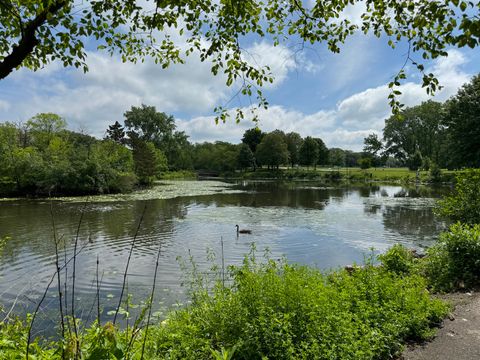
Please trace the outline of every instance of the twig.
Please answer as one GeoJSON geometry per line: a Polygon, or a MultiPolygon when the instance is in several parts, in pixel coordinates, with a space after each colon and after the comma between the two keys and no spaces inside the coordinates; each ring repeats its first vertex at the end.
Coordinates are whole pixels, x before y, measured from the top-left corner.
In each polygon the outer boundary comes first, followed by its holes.
{"type": "MultiPolygon", "coordinates": [[[[65,271],[64,292],[65,312],[66,313],[68,313],[68,286],[67,284],[68,280],[68,276],[67,255],[67,249],[66,240],[64,237],[64,244],[63,242],[64,248],[64,267],[65,271]]],[[[67,321],[67,325],[69,336],[69,338],[71,338],[72,332],[70,322],[71,321],[67,321]]]]}
{"type": "Polygon", "coordinates": [[[159,259],[161,252],[161,244],[162,246],[161,240],[158,247],[155,269],[154,275],[152,289],[150,297],[150,301],[149,310],[147,318],[147,322],[145,332],[144,338],[142,346],[142,350],[140,359],[143,360],[145,347],[146,343],[151,316],[153,304],[154,295],[155,291],[157,274],[158,273],[159,259]]]}
{"type": "Polygon", "coordinates": [[[121,291],[118,305],[116,309],[113,321],[113,324],[115,324],[121,304],[125,288],[127,275],[128,271],[129,265],[137,237],[146,211],[147,206],[145,204],[141,217],[140,217],[138,225],[132,241],[131,246],[128,257],[125,270],[123,275],[123,279],[121,291]]]}
{"type": "Polygon", "coordinates": [[[223,235],[221,238],[221,250],[222,268],[222,284],[223,290],[225,287],[225,269],[224,248],[223,235]]]}
{"type": "Polygon", "coordinates": [[[99,277],[99,257],[97,253],[96,270],[96,274],[97,300],[97,326],[100,326],[100,296],[99,277]]]}
{"type": "Polygon", "coordinates": [[[78,344],[79,346],[78,332],[75,315],[75,291],[76,269],[76,262],[77,250],[79,235],[85,209],[88,203],[88,196],[84,204],[83,208],[81,212],[79,221],[76,233],[74,248],[73,261],[72,287],[72,293],[71,302],[72,306],[71,311],[73,324],[75,335],[76,346],[75,355],[76,360],[78,356],[78,344]]]}
{"type": "MultiPolygon", "coordinates": [[[[29,346],[31,342],[31,333],[36,316],[41,306],[41,305],[45,299],[48,291],[56,276],[57,270],[55,270],[55,272],[52,276],[42,296],[40,301],[39,301],[33,314],[32,319],[30,323],[28,332],[26,348],[26,359],[28,360],[29,350],[29,346]]],[[[64,267],[66,268],[69,263],[73,260],[73,256],[67,261],[65,263],[59,271],[61,271],[64,267]]],[[[81,253],[88,243],[85,243],[80,249],[77,253],[77,255],[81,253]]]]}
{"type": "MultiPolygon", "coordinates": [[[[62,300],[62,291],[61,276],[59,258],[58,246],[57,235],[55,220],[53,210],[53,201],[50,204],[50,212],[52,224],[53,233],[53,237],[55,245],[55,260],[57,280],[57,284],[59,300],[59,307],[61,326],[62,336],[62,340],[65,341],[65,329],[64,316],[62,300]]],[[[65,350],[63,345],[62,348],[62,359],[65,359],[65,350]]]]}

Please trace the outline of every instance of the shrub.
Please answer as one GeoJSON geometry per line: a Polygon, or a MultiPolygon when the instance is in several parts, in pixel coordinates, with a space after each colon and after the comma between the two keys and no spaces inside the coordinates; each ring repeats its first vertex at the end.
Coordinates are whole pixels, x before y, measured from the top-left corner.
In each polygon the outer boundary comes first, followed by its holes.
{"type": "Polygon", "coordinates": [[[378,256],[379,259],[387,271],[391,271],[398,274],[402,275],[406,274],[410,274],[413,269],[415,260],[412,251],[400,244],[395,244],[385,253],[378,256]]]}
{"type": "Polygon", "coordinates": [[[416,171],[417,170],[422,166],[423,160],[421,152],[417,149],[413,155],[407,159],[407,164],[409,169],[412,170],[416,171]]]}
{"type": "Polygon", "coordinates": [[[480,285],[480,225],[471,226],[464,224],[458,223],[451,226],[448,232],[441,234],[439,242],[426,251],[428,255],[425,261],[424,270],[431,286],[434,290],[441,291],[448,291],[465,287],[469,288],[480,285]]]}
{"type": "Polygon", "coordinates": [[[346,359],[373,359],[390,358],[400,351],[404,341],[410,339],[423,339],[432,335],[430,326],[439,322],[446,313],[448,307],[439,301],[430,299],[425,289],[425,281],[419,276],[400,276],[369,264],[349,275],[345,270],[326,274],[312,268],[271,261],[261,265],[247,259],[243,266],[232,269],[233,284],[225,288],[219,284],[210,292],[205,289],[196,295],[191,306],[170,314],[169,318],[154,330],[155,347],[158,358],[205,359],[210,358],[212,353],[220,353],[227,349],[235,349],[234,359],[290,359],[294,358],[313,359],[327,358],[346,359]]]}
{"type": "Polygon", "coordinates": [[[361,169],[367,169],[371,167],[372,166],[372,162],[371,158],[369,158],[365,157],[367,158],[362,158],[358,160],[358,163],[361,169]]]}
{"type": "Polygon", "coordinates": [[[127,193],[133,191],[134,188],[137,182],[137,178],[134,174],[130,173],[118,173],[116,177],[111,180],[109,184],[109,191],[113,193],[127,193]]]}
{"type": "MultiPolygon", "coordinates": [[[[18,319],[7,319],[9,320],[0,321],[0,359],[21,359],[25,358],[25,351],[27,343],[27,334],[28,332],[27,327],[24,322],[18,319]]],[[[30,345],[30,354],[29,358],[34,359],[60,359],[60,357],[55,355],[55,350],[51,343],[44,343],[40,344],[40,338],[35,338],[30,345]]],[[[31,318],[27,317],[27,323],[31,318]]]]}
{"type": "Polygon", "coordinates": [[[337,170],[333,171],[332,171],[325,174],[325,178],[334,181],[338,181],[342,179],[342,174],[337,170]]]}
{"type": "Polygon", "coordinates": [[[469,224],[473,224],[480,223],[480,169],[470,169],[458,174],[456,178],[456,184],[455,189],[452,195],[446,197],[438,202],[438,206],[436,210],[438,214],[449,218],[455,221],[460,221],[469,224]]]}
{"type": "Polygon", "coordinates": [[[421,169],[425,171],[429,171],[432,167],[434,163],[432,161],[429,157],[424,157],[422,160],[422,162],[421,169]]]}
{"type": "MultiPolygon", "coordinates": [[[[189,278],[194,292],[190,306],[169,313],[164,321],[150,328],[143,353],[145,331],[138,327],[120,330],[110,322],[100,326],[95,323],[87,329],[81,329],[78,339],[67,333],[65,341],[45,342],[35,338],[30,347],[31,358],[50,359],[74,358],[79,353],[82,359],[267,359],[381,359],[392,358],[400,352],[404,341],[426,339],[432,335],[432,325],[438,324],[448,311],[448,306],[438,300],[431,299],[427,291],[425,279],[417,275],[399,275],[382,267],[373,266],[371,258],[363,268],[358,268],[350,274],[344,270],[323,274],[318,269],[269,260],[259,264],[252,255],[240,266],[230,268],[230,276],[225,287],[219,279],[208,289],[209,282],[193,271],[189,278]]],[[[23,322],[13,321],[0,323],[0,353],[7,359],[24,359],[28,327],[23,322]]],[[[405,258],[404,249],[396,247],[384,259],[405,258]]]]}
{"type": "Polygon", "coordinates": [[[440,168],[436,163],[432,163],[431,167],[430,168],[430,181],[436,183],[441,182],[442,178],[442,173],[440,168]]]}

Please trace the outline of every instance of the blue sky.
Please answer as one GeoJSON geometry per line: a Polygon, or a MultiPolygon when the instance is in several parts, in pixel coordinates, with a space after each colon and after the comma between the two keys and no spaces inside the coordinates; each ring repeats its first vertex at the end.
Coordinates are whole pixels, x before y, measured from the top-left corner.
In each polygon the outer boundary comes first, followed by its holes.
{"type": "MultiPolygon", "coordinates": [[[[251,121],[215,125],[213,111],[214,106],[226,104],[235,89],[225,87],[224,78],[211,76],[209,63],[202,63],[193,56],[183,65],[177,65],[165,70],[149,61],[142,64],[124,64],[116,57],[92,50],[88,54],[89,73],[85,74],[80,70],[70,68],[66,69],[54,62],[36,73],[23,68],[0,82],[0,121],[24,122],[39,112],[55,112],[66,118],[71,129],[102,137],[107,127],[115,121],[123,122],[123,113],[131,107],[142,104],[153,105],[159,110],[175,116],[178,128],[185,131],[193,142],[222,140],[237,143],[245,130],[253,126],[251,121]]],[[[330,54],[322,45],[295,53],[296,43],[286,43],[276,47],[263,38],[245,44],[257,63],[270,66],[276,77],[275,83],[263,89],[271,105],[268,110],[260,112],[260,128],[265,131],[279,129],[322,138],[328,146],[361,151],[364,137],[373,132],[381,134],[385,119],[389,116],[386,85],[401,67],[405,59],[406,47],[401,44],[394,50],[388,47],[385,39],[378,39],[372,36],[357,35],[347,40],[340,54],[330,54]]],[[[436,74],[444,88],[434,99],[442,101],[455,94],[459,87],[480,71],[480,50],[450,49],[448,57],[435,60],[425,64],[428,70],[436,74]]],[[[402,87],[402,101],[410,107],[430,98],[421,87],[418,73],[412,69],[406,82],[402,87]]],[[[248,107],[248,100],[234,98],[229,107],[248,107]]],[[[359,16],[353,12],[349,16],[359,16]]]]}

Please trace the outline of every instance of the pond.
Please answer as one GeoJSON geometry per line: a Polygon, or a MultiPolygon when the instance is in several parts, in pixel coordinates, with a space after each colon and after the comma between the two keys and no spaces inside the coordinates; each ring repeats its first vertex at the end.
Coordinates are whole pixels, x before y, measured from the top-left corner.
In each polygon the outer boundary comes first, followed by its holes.
{"type": "MultiPolygon", "coordinates": [[[[316,266],[322,269],[334,268],[361,261],[373,251],[383,251],[396,242],[420,249],[430,245],[446,225],[435,217],[432,210],[436,200],[445,189],[419,188],[405,188],[400,186],[346,185],[333,186],[312,182],[248,182],[228,183],[217,181],[164,181],[152,189],[124,195],[46,200],[0,200],[0,237],[10,237],[0,254],[0,302],[6,311],[23,314],[34,309],[55,271],[55,250],[53,229],[56,229],[61,262],[72,257],[78,228],[78,255],[76,260],[75,315],[88,322],[95,317],[97,260],[103,321],[112,319],[111,311],[116,307],[123,282],[123,274],[134,235],[139,228],[128,272],[126,293],[133,294],[132,303],[139,303],[150,295],[154,273],[157,250],[161,248],[154,305],[157,314],[168,307],[181,305],[186,299],[179,257],[187,261],[191,254],[200,272],[208,272],[212,264],[220,264],[222,240],[225,264],[239,264],[254,242],[260,254],[267,248],[273,259],[285,256],[288,261],[316,266]],[[236,233],[235,224],[252,231],[250,235],[236,233]]],[[[55,279],[42,304],[39,330],[53,329],[58,303],[58,293],[55,279]]],[[[72,262],[66,272],[62,271],[62,285],[67,278],[66,297],[71,296],[72,262]]],[[[71,298],[67,306],[71,309],[71,298]]]]}

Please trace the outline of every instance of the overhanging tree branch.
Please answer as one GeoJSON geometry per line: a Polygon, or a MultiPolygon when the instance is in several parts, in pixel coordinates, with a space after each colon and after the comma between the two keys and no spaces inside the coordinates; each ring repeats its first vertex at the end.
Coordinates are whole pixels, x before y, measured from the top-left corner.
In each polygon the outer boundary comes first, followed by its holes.
{"type": "Polygon", "coordinates": [[[36,31],[46,22],[49,15],[54,15],[68,3],[64,0],[55,2],[50,6],[41,12],[32,20],[27,23],[26,24],[22,33],[22,36],[17,45],[13,46],[11,53],[4,58],[0,63],[0,79],[7,77],[14,69],[21,65],[24,60],[32,53],[34,49],[39,43],[39,41],[36,36],[36,31]]]}

